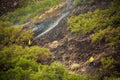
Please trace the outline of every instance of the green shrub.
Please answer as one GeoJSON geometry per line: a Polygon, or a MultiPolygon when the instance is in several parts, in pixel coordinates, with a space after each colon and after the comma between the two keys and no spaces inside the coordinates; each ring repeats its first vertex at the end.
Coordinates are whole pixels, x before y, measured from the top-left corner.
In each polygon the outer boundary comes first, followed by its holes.
{"type": "Polygon", "coordinates": [[[0,28],[2,28],[12,26],[12,22],[11,24],[9,21],[0,21],[0,28]]]}
{"type": "Polygon", "coordinates": [[[90,1],[86,0],[74,0],[74,5],[83,4],[81,5],[89,4],[95,1],[93,0],[88,0],[90,1]]]}
{"type": "Polygon", "coordinates": [[[20,8],[13,12],[10,12],[6,15],[1,17],[0,19],[3,21],[10,21],[12,23],[18,22],[20,24],[26,22],[26,21],[32,19],[30,18],[34,16],[38,13],[43,12],[48,9],[56,5],[60,2],[62,1],[60,0],[45,0],[38,2],[34,3],[30,2],[33,0],[26,1],[22,0],[20,0],[20,3],[23,5],[27,3],[29,4],[32,3],[31,5],[28,5],[24,7],[20,8]]]}
{"type": "Polygon", "coordinates": [[[118,28],[114,28],[109,31],[109,35],[106,36],[106,40],[107,40],[109,45],[111,46],[115,45],[120,44],[120,27],[116,27],[118,28]]]}
{"type": "Polygon", "coordinates": [[[74,74],[68,74],[68,72],[61,63],[55,62],[54,62],[49,65],[43,65],[39,63],[36,62],[36,58],[39,53],[42,53],[48,55],[51,53],[48,50],[48,49],[38,47],[38,46],[29,47],[25,47],[14,45],[13,45],[9,47],[4,47],[0,52],[0,80],[89,80],[90,78],[91,77],[86,77],[74,74]]]}
{"type": "Polygon", "coordinates": [[[89,12],[87,13],[81,14],[78,16],[74,16],[68,19],[69,27],[67,28],[73,32],[79,32],[85,34],[94,30],[97,30],[101,28],[105,28],[103,27],[107,25],[106,22],[107,18],[105,18],[106,14],[104,14],[108,11],[106,10],[102,10],[104,11],[98,10],[97,10],[93,12],[89,12]]]}
{"type": "Polygon", "coordinates": [[[24,42],[25,42],[29,40],[33,37],[33,32],[30,30],[27,31],[23,30],[21,30],[23,29],[18,27],[18,28],[11,27],[8,27],[0,29],[0,43],[1,45],[5,45],[16,44],[14,43],[19,44],[23,44],[24,45],[23,41],[24,42]]]}
{"type": "Polygon", "coordinates": [[[114,68],[114,61],[115,61],[112,57],[109,57],[105,58],[101,58],[101,62],[102,66],[100,70],[102,71],[106,71],[110,70],[114,68]]]}
{"type": "Polygon", "coordinates": [[[101,29],[97,32],[96,32],[92,38],[92,42],[97,42],[98,40],[98,42],[102,40],[104,37],[108,36],[109,33],[112,28],[110,27],[107,28],[102,30],[101,29]]]}
{"type": "Polygon", "coordinates": [[[101,41],[104,37],[107,43],[108,41],[108,45],[112,46],[118,44],[120,44],[120,39],[119,41],[120,37],[120,32],[119,34],[120,30],[120,27],[115,28],[109,27],[105,28],[107,29],[100,30],[94,34],[94,36],[92,38],[92,42],[96,42],[101,41]]]}
{"type": "Polygon", "coordinates": [[[104,80],[120,80],[120,78],[112,77],[105,77],[104,80]]]}
{"type": "Polygon", "coordinates": [[[68,30],[70,30],[75,33],[87,34],[86,33],[94,34],[95,35],[91,38],[92,40],[92,42],[99,42],[104,39],[104,41],[108,43],[111,47],[112,46],[116,45],[120,43],[120,33],[119,35],[120,30],[119,26],[118,26],[120,22],[120,9],[119,4],[120,6],[120,1],[118,0],[114,0],[112,4],[110,8],[109,6],[109,9],[101,10],[96,10],[92,12],[91,11],[83,14],[81,14],[77,16],[73,16],[68,19],[68,23],[69,25],[68,30]],[[115,26],[117,27],[114,27],[115,26]]]}
{"type": "Polygon", "coordinates": [[[29,76],[31,71],[30,69],[28,70],[24,70],[20,67],[16,67],[7,71],[6,72],[5,74],[7,75],[2,79],[0,80],[30,80],[29,76]]]}
{"type": "Polygon", "coordinates": [[[19,0],[19,6],[21,7],[25,7],[25,6],[33,4],[35,1],[36,0],[26,0],[28,1],[23,0],[19,0]]]}
{"type": "MultiPolygon", "coordinates": [[[[46,51],[50,53],[47,49],[41,48],[37,46],[30,47],[26,47],[24,48],[20,46],[15,45],[8,47],[4,47],[0,52],[1,55],[0,56],[1,67],[5,67],[3,68],[8,69],[12,67],[16,67],[15,66],[19,61],[19,60],[23,61],[24,59],[31,60],[35,61],[37,57],[38,54],[42,52],[43,54],[47,52],[46,51]],[[43,51],[40,50],[43,49],[43,51]]],[[[28,63],[33,63],[31,61],[28,63]]]]}

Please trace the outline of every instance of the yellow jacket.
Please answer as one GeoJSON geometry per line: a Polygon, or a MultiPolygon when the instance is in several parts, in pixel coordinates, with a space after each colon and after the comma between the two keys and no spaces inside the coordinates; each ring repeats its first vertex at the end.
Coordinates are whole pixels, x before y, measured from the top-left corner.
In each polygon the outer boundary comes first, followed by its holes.
{"type": "Polygon", "coordinates": [[[29,40],[28,45],[31,45],[31,40],[29,40]]]}
{"type": "Polygon", "coordinates": [[[91,56],[89,59],[89,62],[93,62],[94,60],[93,56],[92,58],[91,56]]]}

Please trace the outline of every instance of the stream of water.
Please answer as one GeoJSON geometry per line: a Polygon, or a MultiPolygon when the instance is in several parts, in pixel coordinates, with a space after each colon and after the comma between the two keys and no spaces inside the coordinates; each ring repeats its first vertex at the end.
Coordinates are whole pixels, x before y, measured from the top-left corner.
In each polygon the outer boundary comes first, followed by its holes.
{"type": "Polygon", "coordinates": [[[39,24],[37,24],[35,28],[34,27],[32,31],[35,33],[35,38],[33,40],[39,39],[40,37],[47,33],[51,30],[57,26],[62,19],[67,17],[68,16],[70,12],[70,8],[73,2],[73,0],[67,0],[67,5],[64,9],[63,11],[62,9],[62,15],[61,13],[60,17],[58,17],[55,19],[50,19],[52,18],[47,19],[43,22],[39,24]]]}

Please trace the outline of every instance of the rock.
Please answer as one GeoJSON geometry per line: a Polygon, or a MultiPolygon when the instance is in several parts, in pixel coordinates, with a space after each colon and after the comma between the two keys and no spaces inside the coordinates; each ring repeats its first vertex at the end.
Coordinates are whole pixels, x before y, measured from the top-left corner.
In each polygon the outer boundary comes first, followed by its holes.
{"type": "Polygon", "coordinates": [[[59,46],[59,42],[57,41],[53,41],[50,45],[49,43],[49,47],[52,48],[57,48],[59,46]]]}
{"type": "Polygon", "coordinates": [[[43,14],[39,16],[39,19],[41,19],[46,15],[44,14],[43,14]]]}
{"type": "Polygon", "coordinates": [[[80,71],[85,72],[86,70],[86,68],[84,67],[80,69],[82,70],[80,71]]]}
{"type": "Polygon", "coordinates": [[[66,61],[67,55],[65,53],[62,57],[62,60],[65,61],[66,61]]]}
{"type": "Polygon", "coordinates": [[[77,63],[73,63],[70,67],[71,70],[74,70],[79,68],[81,66],[77,63]]]}

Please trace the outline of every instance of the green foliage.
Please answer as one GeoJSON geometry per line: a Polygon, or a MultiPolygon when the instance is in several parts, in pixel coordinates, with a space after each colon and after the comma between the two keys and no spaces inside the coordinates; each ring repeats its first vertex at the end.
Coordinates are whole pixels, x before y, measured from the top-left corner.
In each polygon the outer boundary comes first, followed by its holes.
{"type": "Polygon", "coordinates": [[[103,73],[102,75],[104,76],[104,78],[103,76],[104,80],[119,80],[120,78],[120,74],[118,65],[120,64],[119,58],[120,60],[118,53],[117,56],[114,58],[110,56],[111,57],[105,57],[107,58],[103,57],[101,60],[101,63],[102,65],[100,69],[103,73]]]}
{"type": "Polygon", "coordinates": [[[25,7],[25,6],[33,4],[35,1],[36,0],[26,0],[28,1],[23,0],[19,0],[19,6],[21,7],[25,7]]]}
{"type": "Polygon", "coordinates": [[[55,62],[53,63],[49,66],[44,66],[42,69],[42,73],[41,70],[38,70],[40,71],[34,74],[31,74],[31,78],[30,76],[31,80],[86,80],[93,79],[89,77],[88,79],[88,77],[84,77],[79,75],[72,74],[68,74],[68,71],[63,67],[64,66],[59,63],[55,62]]]}
{"type": "Polygon", "coordinates": [[[12,79],[17,80],[25,80],[23,79],[27,80],[30,78],[30,74],[38,71],[39,64],[36,62],[36,58],[39,53],[48,54],[46,55],[50,54],[49,50],[48,49],[37,47],[39,46],[27,47],[23,48],[23,47],[15,45],[13,45],[9,47],[4,47],[0,52],[0,72],[2,73],[0,73],[2,76],[0,76],[0,80],[14,80],[12,79]],[[6,74],[7,77],[3,76],[4,75],[6,74]],[[27,79],[26,78],[27,76],[27,79]]]}
{"type": "MultiPolygon", "coordinates": [[[[20,67],[17,67],[13,69],[12,68],[9,70],[5,72],[6,76],[0,79],[3,80],[29,80],[29,77],[31,70],[24,70],[20,67]]],[[[2,73],[2,75],[3,75],[3,74],[2,73]]]]}
{"type": "Polygon", "coordinates": [[[104,37],[106,39],[106,43],[107,41],[109,45],[112,46],[116,44],[120,44],[120,32],[119,34],[120,30],[120,27],[115,28],[109,27],[106,28],[102,30],[98,30],[100,31],[96,32],[92,38],[92,42],[94,42],[101,41],[104,37]]]}
{"type": "MultiPolygon", "coordinates": [[[[38,2],[34,3],[30,4],[32,5],[28,5],[25,7],[20,8],[13,12],[10,12],[6,15],[1,17],[0,19],[3,21],[10,21],[12,23],[18,22],[19,23],[23,23],[27,20],[30,20],[30,17],[32,17],[36,15],[36,14],[44,11],[50,8],[51,7],[55,6],[56,5],[60,2],[62,1],[60,0],[44,0],[39,2],[37,3],[38,2]]],[[[23,5],[32,1],[32,0],[27,1],[21,0],[20,1],[22,5],[23,5]]]]}
{"type": "Polygon", "coordinates": [[[100,70],[103,71],[110,70],[114,68],[114,64],[113,66],[115,60],[113,58],[109,57],[105,58],[101,58],[101,62],[102,66],[100,70]]]}
{"type": "Polygon", "coordinates": [[[116,44],[120,44],[120,27],[116,27],[118,28],[114,28],[109,31],[109,35],[106,36],[106,40],[108,41],[110,46],[112,46],[116,44]]]}
{"type": "Polygon", "coordinates": [[[105,77],[104,80],[120,80],[120,78],[110,77],[105,77]]]}
{"type": "Polygon", "coordinates": [[[66,71],[63,66],[59,63],[53,63],[49,66],[45,66],[38,72],[34,74],[31,74],[31,80],[60,80],[58,79],[63,80],[63,78],[66,74],[66,71]],[[41,73],[41,71],[42,71],[42,72],[41,73]]]}
{"type": "MultiPolygon", "coordinates": [[[[45,52],[44,51],[48,51],[46,48],[46,50],[43,48],[45,50],[43,51],[40,50],[43,49],[36,46],[30,47],[21,48],[23,47],[20,46],[15,45],[8,47],[4,47],[0,52],[1,56],[0,54],[0,61],[2,66],[6,69],[8,69],[12,67],[16,67],[14,66],[18,63],[16,62],[19,62],[19,60],[23,61],[25,60],[21,58],[24,58],[28,60],[34,60],[32,61],[36,60],[37,55],[41,52],[44,54],[45,52]]],[[[32,65],[32,62],[28,62],[31,63],[32,65]]]]}
{"type": "Polygon", "coordinates": [[[103,30],[100,29],[98,32],[96,32],[92,38],[92,42],[101,41],[106,35],[107,37],[107,33],[108,35],[111,29],[111,27],[109,27],[103,30]]]}
{"type": "Polygon", "coordinates": [[[43,65],[39,63],[36,62],[36,58],[39,53],[41,54],[45,54],[50,55],[50,53],[48,49],[37,47],[39,46],[28,47],[24,47],[15,45],[11,45],[13,46],[5,47],[0,51],[0,80],[86,80],[90,79],[88,77],[84,77],[79,75],[72,74],[68,74],[68,72],[61,63],[55,62],[51,63],[53,64],[47,65],[43,65]]]}
{"type": "Polygon", "coordinates": [[[76,5],[81,4],[83,5],[92,3],[93,2],[95,1],[93,0],[88,0],[90,1],[86,0],[74,0],[74,4],[76,5]]]}
{"type": "Polygon", "coordinates": [[[12,25],[13,24],[8,21],[0,21],[0,28],[7,27],[12,25]]]}
{"type": "Polygon", "coordinates": [[[76,5],[80,3],[80,0],[74,0],[74,4],[76,5]]]}
{"type": "Polygon", "coordinates": [[[99,42],[103,39],[107,42],[108,42],[110,46],[112,46],[120,43],[120,33],[119,35],[120,30],[119,26],[117,26],[120,22],[120,2],[119,0],[115,0],[115,2],[114,0],[110,8],[109,9],[101,10],[96,10],[92,12],[90,11],[86,13],[78,15],[79,16],[73,16],[68,19],[68,23],[69,25],[68,30],[70,30],[75,33],[83,33],[81,34],[91,33],[95,35],[92,38],[92,42],[99,42]],[[114,27],[112,26],[116,26],[116,28],[114,27]]]}
{"type": "Polygon", "coordinates": [[[115,66],[116,62],[118,61],[111,57],[105,57],[107,58],[103,57],[102,59],[101,57],[101,61],[102,67],[101,65],[100,71],[104,72],[103,73],[102,75],[104,76],[104,80],[119,80],[120,79],[119,74],[120,76],[120,72],[115,69],[117,67],[115,66]]]}
{"type": "Polygon", "coordinates": [[[120,6],[118,5],[120,5],[120,1],[118,0],[116,0],[112,3],[111,10],[113,10],[114,12],[118,13],[116,11],[119,11],[120,10],[120,6]]]}
{"type": "Polygon", "coordinates": [[[31,39],[33,35],[33,32],[29,30],[27,31],[22,30],[21,28],[7,27],[5,28],[0,29],[0,44],[3,44],[4,45],[17,43],[18,44],[25,44],[22,42],[25,42],[31,39]]]}
{"type": "Polygon", "coordinates": [[[78,16],[74,16],[69,19],[68,20],[69,25],[68,29],[72,31],[73,32],[80,32],[84,34],[92,31],[95,29],[96,30],[100,28],[105,26],[107,24],[105,24],[107,17],[105,20],[104,18],[106,15],[105,14],[107,10],[105,10],[102,12],[101,10],[97,10],[93,12],[84,13],[86,14],[81,14],[78,16]]]}

